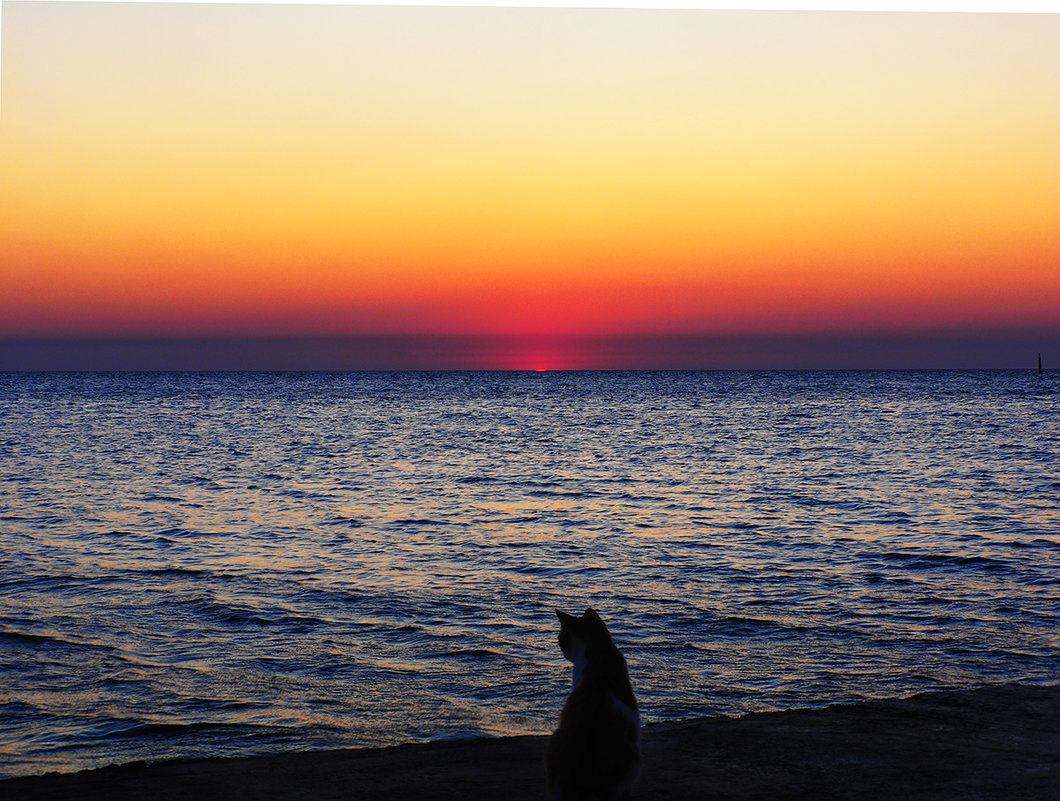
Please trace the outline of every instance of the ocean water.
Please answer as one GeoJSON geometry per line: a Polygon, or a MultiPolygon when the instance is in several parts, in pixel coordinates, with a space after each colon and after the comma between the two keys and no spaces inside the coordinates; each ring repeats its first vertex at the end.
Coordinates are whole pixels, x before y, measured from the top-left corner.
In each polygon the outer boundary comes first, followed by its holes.
{"type": "Polygon", "coordinates": [[[1054,682],[1060,678],[1060,373],[985,372],[406,373],[10,374],[0,376],[0,776],[66,770],[134,760],[374,745],[450,737],[545,732],[553,727],[571,676],[555,642],[555,608],[600,610],[626,655],[645,721],[796,707],[1006,681],[1054,682]]]}

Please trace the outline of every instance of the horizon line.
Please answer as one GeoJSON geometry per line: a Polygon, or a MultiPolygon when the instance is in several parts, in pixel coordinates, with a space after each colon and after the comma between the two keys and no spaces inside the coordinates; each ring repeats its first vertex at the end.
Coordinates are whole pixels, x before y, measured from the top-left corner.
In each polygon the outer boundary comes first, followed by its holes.
{"type": "Polygon", "coordinates": [[[806,370],[947,370],[1036,368],[1039,353],[1048,364],[1050,353],[1060,352],[1060,326],[1013,331],[969,330],[858,332],[660,334],[652,335],[453,335],[391,334],[266,336],[0,337],[0,370],[18,372],[89,371],[521,371],[806,370]]]}

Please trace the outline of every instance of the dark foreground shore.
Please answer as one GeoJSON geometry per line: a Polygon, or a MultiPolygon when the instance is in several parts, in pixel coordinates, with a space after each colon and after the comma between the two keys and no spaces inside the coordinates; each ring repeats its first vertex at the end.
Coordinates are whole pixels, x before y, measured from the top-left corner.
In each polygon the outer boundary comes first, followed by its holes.
{"type": "MultiPolygon", "coordinates": [[[[736,719],[718,717],[646,726],[643,732],[644,771],[633,798],[673,801],[709,799],[906,799],[1008,799],[1060,801],[1060,686],[1000,685],[969,691],[924,693],[908,699],[749,715],[736,719]]],[[[411,801],[544,800],[543,737],[526,736],[228,759],[179,760],[146,766],[139,764],[0,781],[0,797],[28,801],[39,799],[117,800],[124,799],[283,799],[289,801],[339,799],[411,801]]]]}

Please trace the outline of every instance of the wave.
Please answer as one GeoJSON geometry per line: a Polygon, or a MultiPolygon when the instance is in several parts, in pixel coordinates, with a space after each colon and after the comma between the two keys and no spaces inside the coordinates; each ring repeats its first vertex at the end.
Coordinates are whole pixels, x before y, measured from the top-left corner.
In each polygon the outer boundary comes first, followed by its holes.
{"type": "Polygon", "coordinates": [[[29,644],[47,647],[54,646],[68,648],[116,652],[117,648],[109,644],[72,638],[58,633],[44,633],[8,630],[0,630],[0,641],[6,640],[13,643],[29,644]]]}
{"type": "Polygon", "coordinates": [[[169,566],[165,567],[153,567],[131,568],[130,572],[146,575],[157,576],[210,576],[218,578],[233,578],[228,574],[222,574],[201,568],[191,568],[176,566],[169,566]]]}
{"type": "Polygon", "coordinates": [[[486,475],[473,475],[469,476],[463,476],[455,479],[456,483],[465,484],[475,484],[496,482],[498,479],[492,476],[486,475]]]}
{"type": "Polygon", "coordinates": [[[990,572],[1004,572],[1011,571],[1014,567],[1008,562],[995,558],[979,555],[959,555],[940,553],[891,551],[880,554],[880,559],[901,564],[904,569],[915,570],[929,570],[941,568],[965,568],[980,569],[990,572]]]}
{"type": "Polygon", "coordinates": [[[347,528],[360,528],[366,525],[365,521],[360,519],[341,515],[333,515],[322,521],[322,525],[347,528]]]}
{"type": "Polygon", "coordinates": [[[275,724],[252,724],[204,721],[182,722],[149,722],[115,721],[105,726],[108,730],[97,734],[104,739],[167,739],[191,734],[214,733],[228,736],[243,733],[252,737],[261,732],[270,732],[286,728],[275,724]]]}
{"type": "Polygon", "coordinates": [[[487,648],[470,648],[439,652],[432,654],[428,654],[429,657],[440,658],[451,658],[465,661],[478,662],[487,661],[505,657],[506,655],[499,651],[487,648]]]}
{"type": "Polygon", "coordinates": [[[794,624],[786,624],[773,620],[752,617],[738,616],[725,616],[709,622],[706,627],[710,633],[729,637],[747,637],[772,634],[790,635],[808,631],[810,627],[794,624]]]}

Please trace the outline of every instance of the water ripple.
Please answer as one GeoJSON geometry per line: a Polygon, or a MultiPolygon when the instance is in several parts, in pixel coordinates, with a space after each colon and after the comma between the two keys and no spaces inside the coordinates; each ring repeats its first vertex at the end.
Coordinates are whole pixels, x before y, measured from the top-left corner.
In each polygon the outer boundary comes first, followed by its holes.
{"type": "Polygon", "coordinates": [[[646,720],[781,708],[1007,680],[1048,681],[1059,675],[1060,521],[1055,464],[1060,463],[1059,384],[1054,373],[724,373],[389,374],[8,374],[0,382],[0,775],[69,769],[125,760],[380,744],[455,736],[547,731],[553,724],[570,677],[555,642],[555,608],[598,607],[626,652],[646,720]]]}

